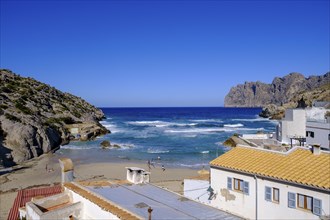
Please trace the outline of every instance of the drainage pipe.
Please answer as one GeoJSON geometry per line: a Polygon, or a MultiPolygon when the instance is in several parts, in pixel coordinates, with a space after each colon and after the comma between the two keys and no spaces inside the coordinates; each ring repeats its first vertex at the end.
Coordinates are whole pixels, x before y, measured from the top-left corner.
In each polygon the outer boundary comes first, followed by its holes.
{"type": "Polygon", "coordinates": [[[256,213],[255,214],[256,218],[254,219],[258,220],[258,180],[256,175],[254,175],[255,183],[256,196],[255,194],[256,198],[256,200],[255,200],[256,202],[255,207],[256,205],[255,211],[256,213]]]}

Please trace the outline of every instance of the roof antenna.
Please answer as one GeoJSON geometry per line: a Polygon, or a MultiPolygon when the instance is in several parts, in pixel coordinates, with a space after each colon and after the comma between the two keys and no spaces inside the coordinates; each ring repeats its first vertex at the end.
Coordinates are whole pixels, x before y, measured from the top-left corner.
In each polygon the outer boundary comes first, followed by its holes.
{"type": "Polygon", "coordinates": [[[151,220],[151,214],[153,210],[150,206],[148,209],[148,220],[151,220]]]}

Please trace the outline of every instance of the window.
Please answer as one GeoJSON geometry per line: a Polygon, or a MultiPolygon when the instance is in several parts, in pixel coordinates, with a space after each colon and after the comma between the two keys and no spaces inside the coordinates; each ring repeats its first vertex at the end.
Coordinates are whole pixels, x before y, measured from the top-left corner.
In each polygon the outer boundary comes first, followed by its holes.
{"type": "Polygon", "coordinates": [[[307,195],[298,194],[298,207],[303,209],[310,210],[311,212],[312,208],[312,197],[306,196],[307,195]]]}
{"type": "Polygon", "coordinates": [[[227,189],[233,190],[232,189],[232,184],[234,184],[234,190],[242,192],[245,194],[249,195],[249,182],[244,181],[240,179],[233,178],[227,177],[227,189]]]}
{"type": "Polygon", "coordinates": [[[279,200],[279,190],[278,188],[274,188],[268,187],[266,185],[265,190],[265,200],[268,201],[277,202],[278,204],[279,200]]]}
{"type": "Polygon", "coordinates": [[[243,191],[243,180],[238,179],[234,178],[234,189],[239,191],[243,191]]]}
{"type": "Polygon", "coordinates": [[[306,137],[310,137],[314,138],[314,132],[310,131],[306,131],[306,137]]]}
{"type": "Polygon", "coordinates": [[[277,188],[273,188],[273,201],[275,202],[279,202],[279,189],[277,188]]]}
{"type": "MultiPolygon", "coordinates": [[[[301,210],[302,209],[313,212],[313,214],[320,216],[321,216],[322,212],[322,201],[313,197],[301,194],[297,194],[297,208],[298,206],[301,210]]],[[[288,195],[288,206],[291,208],[295,208],[296,206],[296,194],[294,193],[289,192],[288,195]]]]}

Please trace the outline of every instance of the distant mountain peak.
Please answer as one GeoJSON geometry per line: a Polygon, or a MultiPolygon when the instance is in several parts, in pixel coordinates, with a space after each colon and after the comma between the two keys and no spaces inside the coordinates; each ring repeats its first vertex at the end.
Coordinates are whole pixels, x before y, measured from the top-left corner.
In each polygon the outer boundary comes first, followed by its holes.
{"type": "MultiPolygon", "coordinates": [[[[302,97],[295,97],[298,95],[321,87],[330,83],[330,75],[328,71],[325,75],[317,76],[311,76],[306,78],[303,74],[297,72],[293,72],[283,77],[275,77],[270,85],[259,81],[255,82],[246,82],[231,88],[229,92],[225,98],[225,107],[262,107],[270,104],[281,105],[289,102],[296,101],[296,99],[302,97]]],[[[307,100],[307,103],[311,103],[312,100],[307,100]]]]}

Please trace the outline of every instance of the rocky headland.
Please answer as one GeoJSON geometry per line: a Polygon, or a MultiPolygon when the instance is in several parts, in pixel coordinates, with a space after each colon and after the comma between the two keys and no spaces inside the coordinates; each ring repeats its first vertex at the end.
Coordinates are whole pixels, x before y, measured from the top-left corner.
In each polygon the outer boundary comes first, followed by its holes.
{"type": "Polygon", "coordinates": [[[330,101],[330,72],[320,76],[310,76],[306,78],[301,73],[291,73],[283,77],[275,77],[271,84],[268,84],[260,82],[246,82],[231,88],[230,92],[225,96],[225,107],[262,107],[263,109],[259,116],[275,119],[281,119],[283,116],[286,108],[296,107],[298,102],[302,97],[307,105],[307,106],[311,106],[314,100],[321,101],[330,101]]]}
{"type": "Polygon", "coordinates": [[[98,122],[104,118],[103,112],[99,109],[91,105],[81,98],[68,93],[64,93],[48,85],[31,78],[25,78],[5,69],[0,69],[0,159],[1,161],[0,166],[11,166],[49,152],[58,149],[60,145],[67,144],[71,139],[88,140],[110,132],[98,122]]]}

